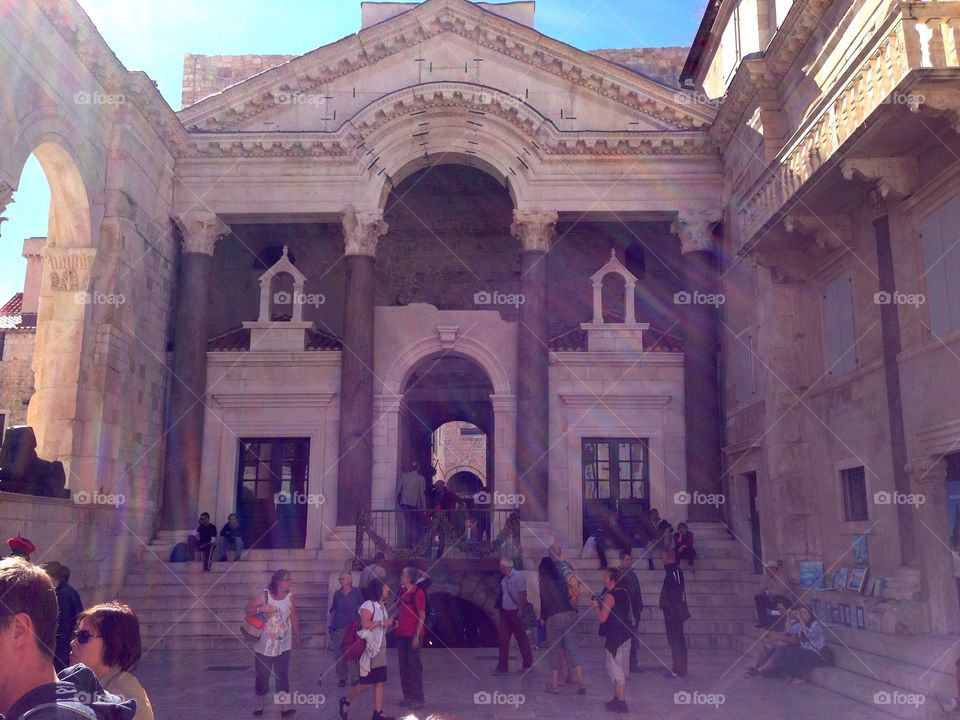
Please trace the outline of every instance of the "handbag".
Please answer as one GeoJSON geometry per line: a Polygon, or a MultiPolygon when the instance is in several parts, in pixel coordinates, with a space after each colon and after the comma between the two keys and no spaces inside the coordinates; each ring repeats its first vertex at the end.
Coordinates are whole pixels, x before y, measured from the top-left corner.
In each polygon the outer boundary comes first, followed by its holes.
{"type": "MultiPolygon", "coordinates": [[[[240,632],[242,636],[246,641],[255,643],[260,640],[264,628],[266,624],[267,616],[263,612],[254,614],[245,614],[243,622],[240,627],[240,632]]],[[[264,594],[264,604],[268,604],[267,593],[265,589],[264,594]]]]}
{"type": "Polygon", "coordinates": [[[341,656],[344,660],[359,660],[366,648],[366,641],[359,636],[359,632],[361,628],[359,618],[353,618],[346,628],[339,648],[341,656]]]}
{"type": "Polygon", "coordinates": [[[529,602],[525,602],[519,612],[521,624],[524,630],[529,630],[535,628],[537,621],[536,613],[531,603],[529,602]]]}

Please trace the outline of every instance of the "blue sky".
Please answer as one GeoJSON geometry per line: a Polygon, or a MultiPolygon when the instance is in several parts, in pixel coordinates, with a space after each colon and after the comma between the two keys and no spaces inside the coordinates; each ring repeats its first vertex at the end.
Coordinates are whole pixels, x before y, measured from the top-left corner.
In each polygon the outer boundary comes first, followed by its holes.
{"type": "MultiPolygon", "coordinates": [[[[130,70],[143,70],[157,83],[161,93],[175,110],[180,108],[183,54],[301,54],[356,32],[360,26],[360,0],[131,0],[79,0],[120,61],[130,70]]],[[[708,0],[537,0],[535,25],[540,32],[582,49],[677,46],[689,46],[708,0]]],[[[0,304],[22,288],[25,263],[20,254],[24,237],[46,235],[49,189],[39,164],[32,158],[25,166],[14,202],[4,214],[10,220],[0,226],[0,304]]]]}

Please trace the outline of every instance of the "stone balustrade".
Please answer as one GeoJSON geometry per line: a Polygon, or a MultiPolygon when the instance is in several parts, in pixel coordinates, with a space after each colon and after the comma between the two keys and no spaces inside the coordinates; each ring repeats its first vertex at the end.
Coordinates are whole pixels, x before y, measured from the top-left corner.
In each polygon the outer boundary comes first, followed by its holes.
{"type": "Polygon", "coordinates": [[[744,197],[739,210],[739,242],[746,245],[776,216],[806,182],[826,163],[834,157],[838,150],[873,112],[885,104],[902,104],[914,109],[925,103],[923,97],[907,92],[898,97],[897,89],[911,72],[927,68],[960,68],[960,1],[921,0],[899,3],[864,46],[859,62],[832,94],[826,97],[744,197]]]}

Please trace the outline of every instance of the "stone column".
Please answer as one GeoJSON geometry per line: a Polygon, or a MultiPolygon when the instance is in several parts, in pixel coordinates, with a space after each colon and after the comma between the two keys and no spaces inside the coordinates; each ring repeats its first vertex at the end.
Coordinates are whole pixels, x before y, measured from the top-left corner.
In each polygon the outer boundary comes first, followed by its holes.
{"type": "Polygon", "coordinates": [[[358,212],[348,207],[342,215],[345,244],[346,284],[344,304],[344,322],[341,376],[338,477],[337,525],[355,525],[358,510],[371,508],[373,458],[374,352],[374,314],[375,252],[378,241],[389,229],[381,210],[358,212]]]}
{"type": "Polygon", "coordinates": [[[916,556],[922,579],[922,597],[929,602],[932,633],[942,635],[956,633],[960,628],[960,601],[958,601],[957,580],[954,574],[954,552],[949,545],[949,531],[946,484],[947,476],[947,463],[942,457],[919,459],[909,463],[904,469],[908,474],[911,483],[910,492],[923,502],[917,504],[901,505],[916,515],[914,547],[925,549],[916,556]]]}
{"type": "MultiPolygon", "coordinates": [[[[722,494],[721,430],[718,367],[718,349],[719,305],[709,299],[718,297],[717,259],[715,254],[712,229],[718,218],[703,216],[686,216],[681,214],[671,227],[671,232],[681,238],[683,258],[683,279],[685,295],[680,295],[687,303],[679,306],[684,342],[684,403],[687,488],[691,493],[722,494]]],[[[693,502],[689,508],[689,519],[695,521],[719,521],[719,505],[693,502]]]]}
{"type": "Polygon", "coordinates": [[[182,236],[183,248],[179,275],[175,317],[173,364],[169,397],[168,434],[166,443],[162,527],[179,530],[193,527],[197,515],[202,509],[198,507],[201,477],[201,462],[203,442],[204,400],[206,389],[206,355],[207,351],[209,295],[212,258],[216,242],[231,231],[214,213],[196,210],[174,218],[182,236]]]}
{"type": "Polygon", "coordinates": [[[556,212],[527,213],[515,210],[511,233],[522,242],[520,293],[525,297],[519,308],[517,380],[517,491],[526,499],[520,507],[523,519],[527,521],[547,521],[549,386],[548,380],[549,354],[547,331],[547,276],[546,255],[555,236],[555,227],[558,217],[556,212]]]}

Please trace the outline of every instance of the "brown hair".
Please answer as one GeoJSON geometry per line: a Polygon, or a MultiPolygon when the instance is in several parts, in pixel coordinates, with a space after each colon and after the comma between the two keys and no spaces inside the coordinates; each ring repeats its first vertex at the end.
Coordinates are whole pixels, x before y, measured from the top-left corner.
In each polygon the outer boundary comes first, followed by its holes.
{"type": "Polygon", "coordinates": [[[621,578],[621,572],[619,568],[606,568],[605,571],[606,576],[615,584],[619,582],[621,578]]]}
{"type": "Polygon", "coordinates": [[[285,569],[279,569],[272,573],[271,579],[268,588],[271,593],[276,594],[278,591],[280,582],[287,576],[289,575],[289,571],[285,569]]]}
{"type": "Polygon", "coordinates": [[[16,615],[23,613],[30,617],[38,648],[42,654],[48,658],[53,659],[56,638],[58,607],[54,586],[49,575],[41,568],[20,557],[10,557],[0,561],[0,629],[7,629],[16,615]]]}
{"type": "Polygon", "coordinates": [[[117,602],[110,602],[94,606],[80,613],[77,618],[78,626],[84,619],[88,619],[90,623],[100,634],[103,642],[103,663],[109,667],[119,667],[124,671],[130,671],[141,658],[141,642],[139,621],[135,613],[128,605],[117,602]]]}

